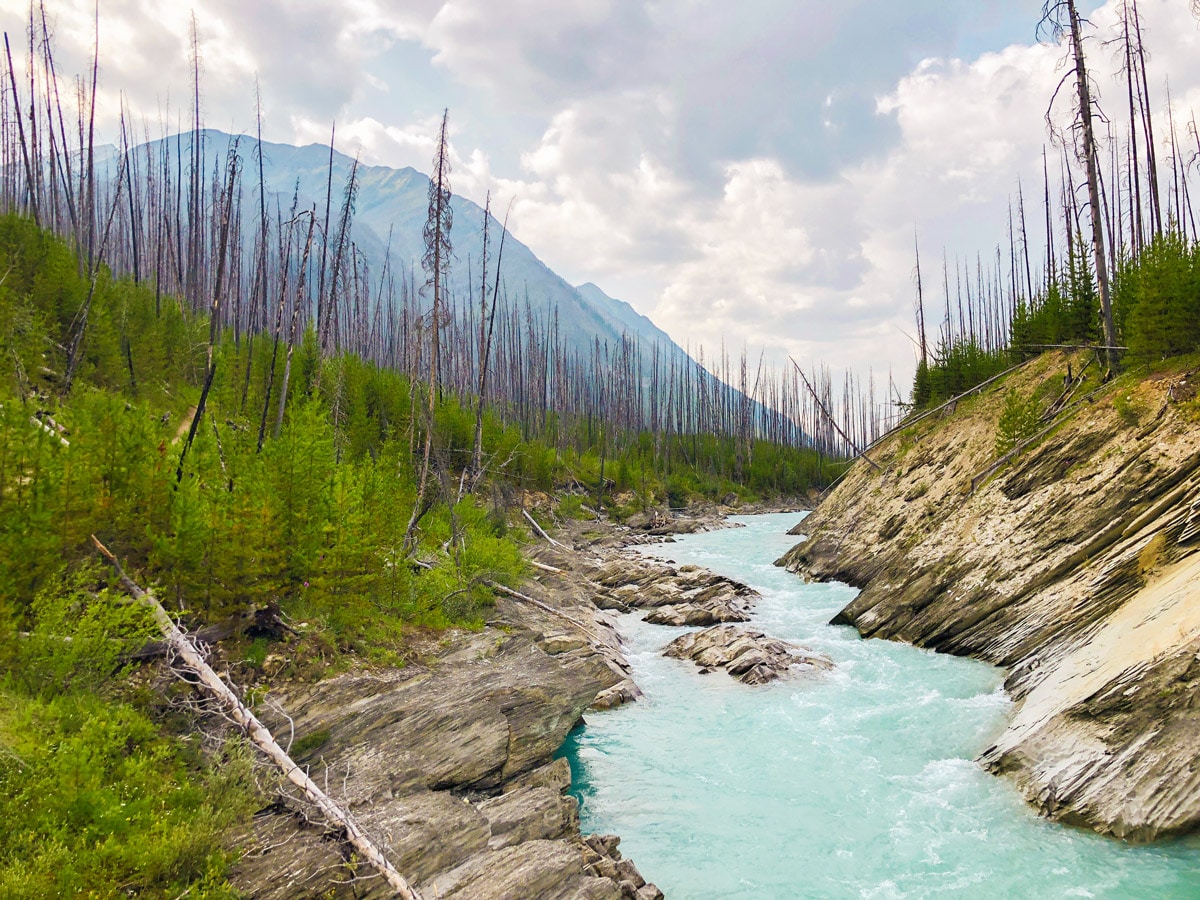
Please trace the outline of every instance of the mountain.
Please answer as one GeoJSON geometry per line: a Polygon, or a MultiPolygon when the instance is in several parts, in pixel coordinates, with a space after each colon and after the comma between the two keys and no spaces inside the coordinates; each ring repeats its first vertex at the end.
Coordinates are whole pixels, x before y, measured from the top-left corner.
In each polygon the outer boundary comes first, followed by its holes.
{"type": "Polygon", "coordinates": [[[616,331],[641,336],[643,343],[652,345],[656,342],[662,346],[677,346],[667,334],[659,328],[647,317],[640,314],[627,302],[613,298],[596,285],[589,282],[574,288],[616,331]]]}
{"type": "MultiPolygon", "coordinates": [[[[645,351],[657,342],[662,348],[683,354],[666,333],[623,301],[613,299],[592,283],[575,288],[544,264],[531,249],[508,232],[502,260],[502,296],[522,310],[527,300],[534,316],[544,323],[557,312],[559,333],[566,346],[585,350],[595,339],[617,345],[624,334],[638,339],[645,351]]],[[[410,167],[399,169],[359,164],[357,171],[358,186],[351,237],[369,264],[373,278],[382,272],[385,255],[389,255],[393,273],[411,273],[419,287],[425,280],[420,261],[424,253],[423,230],[426,221],[430,180],[426,175],[410,167]]],[[[329,145],[313,144],[301,147],[263,141],[264,181],[272,214],[278,208],[285,216],[296,195],[299,210],[316,209],[319,222],[324,220],[328,187],[331,183],[330,231],[334,233],[354,159],[334,151],[331,158],[329,145]]],[[[451,200],[453,255],[447,289],[451,304],[478,303],[484,209],[457,194],[451,200]]],[[[257,206],[257,140],[249,136],[231,136],[211,129],[203,131],[205,171],[217,170],[234,140],[243,162],[243,216],[252,217],[257,206]]],[[[143,159],[167,152],[186,169],[191,159],[188,134],[146,144],[134,152],[143,159]]],[[[490,222],[490,267],[494,267],[503,227],[494,215],[490,222]]],[[[255,231],[248,217],[242,233],[250,235],[255,231]]]]}

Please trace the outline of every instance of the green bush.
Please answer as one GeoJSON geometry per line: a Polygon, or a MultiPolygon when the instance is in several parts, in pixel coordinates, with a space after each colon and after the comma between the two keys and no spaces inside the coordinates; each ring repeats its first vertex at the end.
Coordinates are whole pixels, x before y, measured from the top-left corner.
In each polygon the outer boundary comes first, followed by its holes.
{"type": "Polygon", "coordinates": [[[157,726],[144,714],[128,704],[85,693],[64,694],[50,699],[31,699],[0,688],[0,822],[0,897],[106,897],[127,893],[176,897],[190,888],[189,896],[220,898],[236,896],[224,883],[223,831],[251,814],[254,793],[247,759],[228,758],[217,772],[189,759],[181,743],[162,737],[157,726]]]}
{"type": "Polygon", "coordinates": [[[998,421],[995,446],[997,456],[1001,457],[1008,453],[1023,441],[1037,433],[1041,426],[1041,407],[1035,398],[1023,399],[1017,391],[1011,389],[1006,396],[1004,407],[998,421]]]}
{"type": "Polygon", "coordinates": [[[153,633],[149,611],[107,587],[98,566],[88,565],[73,572],[56,572],[23,615],[6,610],[0,692],[0,897],[113,896],[121,892],[173,896],[190,889],[192,897],[233,897],[224,882],[223,832],[252,813],[256,796],[247,760],[232,747],[218,770],[199,758],[190,742],[164,734],[159,725],[131,702],[132,690],[120,676],[131,651],[141,648],[153,633]]]}
{"type": "Polygon", "coordinates": [[[1171,232],[1154,239],[1134,261],[1126,261],[1117,270],[1114,287],[1115,311],[1131,361],[1151,362],[1200,350],[1200,243],[1188,245],[1178,233],[1171,232]]]}

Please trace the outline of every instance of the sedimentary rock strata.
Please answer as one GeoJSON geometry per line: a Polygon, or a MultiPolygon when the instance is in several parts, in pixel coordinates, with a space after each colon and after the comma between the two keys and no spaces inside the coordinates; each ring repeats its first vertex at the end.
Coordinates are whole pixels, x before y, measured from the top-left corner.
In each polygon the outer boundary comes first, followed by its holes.
{"type": "MultiPolygon", "coordinates": [[[[429,900],[524,900],[531,897],[590,900],[661,897],[618,853],[610,873],[580,833],[576,800],[565,794],[571,776],[565,760],[551,760],[566,736],[592,704],[612,705],[637,696],[610,619],[591,604],[587,582],[570,571],[569,553],[560,550],[553,563],[542,563],[541,583],[525,587],[537,604],[504,597],[497,603],[490,626],[479,633],[450,633],[426,660],[407,668],[351,673],[306,686],[294,685],[274,698],[272,707],[288,715],[263,711],[277,735],[295,734],[293,754],[345,804],[405,877],[429,900]]],[[[303,807],[284,797],[256,817],[231,877],[237,889],[254,898],[390,897],[386,886],[347,859],[344,844],[307,820],[303,807]]]]}
{"type": "Polygon", "coordinates": [[[758,594],[745,585],[695,566],[687,565],[678,568],[658,561],[621,556],[603,564],[590,575],[598,587],[593,601],[601,608],[625,611],[635,609],[650,610],[644,619],[653,624],[681,626],[706,626],[729,622],[747,622],[758,594]]]}
{"type": "Polygon", "coordinates": [[[989,769],[1012,776],[1030,802],[1051,817],[1138,841],[1200,829],[1200,782],[1194,758],[1200,739],[1200,541],[1200,439],[1196,403],[1171,375],[1113,385],[1076,408],[1056,429],[993,474],[998,418],[1009,391],[1032,397],[1045,386],[1060,390],[1067,360],[1046,355],[995,391],[962,403],[950,418],[933,417],[884,441],[870,452],[885,474],[861,463],[799,528],[810,537],[779,562],[812,578],[847,581],[863,591],[835,620],[863,633],[980,658],[1011,669],[1005,686],[1020,703],[1010,729],[983,756],[989,769]]]}
{"type": "Polygon", "coordinates": [[[721,668],[743,683],[757,685],[774,681],[794,671],[820,672],[832,669],[835,665],[827,656],[788,642],[770,637],[761,632],[725,625],[682,635],[667,645],[663,652],[668,657],[691,660],[704,671],[721,668]]]}

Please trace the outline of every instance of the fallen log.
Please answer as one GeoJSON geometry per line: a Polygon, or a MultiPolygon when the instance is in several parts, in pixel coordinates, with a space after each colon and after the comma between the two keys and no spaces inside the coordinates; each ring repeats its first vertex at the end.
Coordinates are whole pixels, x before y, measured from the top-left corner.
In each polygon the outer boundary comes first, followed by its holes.
{"type": "Polygon", "coordinates": [[[600,640],[594,630],[581,621],[539,600],[495,582],[487,581],[486,585],[495,591],[516,600],[532,605],[577,627],[594,640],[600,640]]]}
{"type": "Polygon", "coordinates": [[[223,712],[241,727],[255,746],[279,768],[287,779],[302,790],[309,801],[319,809],[329,824],[344,833],[351,846],[382,875],[388,885],[404,900],[421,900],[420,896],[390,863],[370,838],[366,836],[347,811],[338,806],[290,757],[269,731],[206,661],[197,646],[174,622],[154,595],[143,589],[127,576],[116,557],[93,535],[92,542],[114,567],[119,579],[131,596],[151,611],[168,645],[189,670],[197,676],[200,687],[222,707],[223,712]]]}
{"type": "Polygon", "coordinates": [[[524,516],[538,535],[555,547],[561,547],[562,545],[547,534],[530,514],[527,510],[521,510],[524,516]]]}

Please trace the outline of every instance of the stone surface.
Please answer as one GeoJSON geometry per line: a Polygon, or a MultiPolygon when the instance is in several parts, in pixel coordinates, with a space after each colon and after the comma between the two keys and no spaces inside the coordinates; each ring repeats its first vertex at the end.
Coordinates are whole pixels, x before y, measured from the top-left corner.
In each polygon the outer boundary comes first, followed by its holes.
{"type": "Polygon", "coordinates": [[[782,677],[792,671],[827,671],[834,667],[832,660],[821,654],[758,632],[731,626],[717,626],[701,631],[687,633],[673,640],[663,651],[665,656],[682,659],[690,659],[703,669],[723,668],[732,676],[746,684],[764,684],[782,677]]]}
{"type": "Polygon", "coordinates": [[[240,848],[240,855],[230,872],[230,880],[240,891],[260,900],[286,900],[331,896],[339,900],[356,896],[349,885],[339,886],[330,877],[331,872],[338,873],[342,882],[346,880],[344,848],[341,843],[326,836],[322,828],[306,823],[302,817],[283,807],[266,809],[254,818],[249,833],[229,836],[240,848]]]}
{"type": "Polygon", "coordinates": [[[550,787],[530,786],[484,801],[478,805],[478,810],[486,820],[491,832],[488,848],[496,850],[529,840],[568,837],[579,832],[578,801],[550,787]]]}
{"type": "Polygon", "coordinates": [[[377,804],[358,812],[357,817],[361,825],[385,847],[394,866],[412,883],[418,883],[442,871],[455,867],[474,855],[486,850],[495,835],[485,811],[447,792],[437,791],[422,791],[382,804],[377,804]]]}
{"type": "Polygon", "coordinates": [[[569,762],[564,758],[559,758],[548,764],[510,781],[503,790],[507,793],[529,787],[548,787],[560,793],[569,789],[571,782],[571,774],[569,762]]]}
{"type": "MultiPolygon", "coordinates": [[[[535,840],[474,856],[461,865],[423,883],[419,889],[423,896],[443,900],[525,900],[529,898],[556,897],[562,896],[584,879],[582,859],[578,848],[565,841],[535,840]]],[[[619,897],[619,887],[609,895],[619,897]]]]}
{"type": "Polygon", "coordinates": [[[748,586],[695,566],[677,567],[658,561],[623,553],[602,563],[590,574],[597,587],[593,601],[599,608],[623,611],[645,609],[650,611],[645,618],[651,624],[705,626],[728,622],[744,622],[750,620],[750,612],[758,595],[748,586]]]}
{"type": "MultiPolygon", "coordinates": [[[[543,606],[501,597],[493,611],[492,623],[480,633],[447,633],[432,656],[406,669],[349,673],[310,685],[291,684],[259,712],[276,734],[313,747],[295,755],[376,840],[400,872],[428,898],[619,900],[628,872],[605,877],[584,869],[586,846],[580,837],[577,802],[562,792],[571,784],[568,764],[551,758],[586,709],[600,698],[637,697],[612,619],[591,602],[592,586],[579,571],[585,562],[571,550],[535,548],[533,552],[547,569],[523,589],[543,606]]],[[[252,831],[237,842],[244,854],[231,873],[232,882],[245,896],[258,898],[387,897],[391,894],[369,867],[353,862],[345,844],[301,814],[309,811],[283,798],[254,819],[252,831]]]]}
{"type": "Polygon", "coordinates": [[[995,460],[997,424],[1008,391],[1027,397],[1061,391],[1066,359],[1047,354],[991,392],[962,402],[951,416],[930,418],[885,440],[870,452],[886,475],[861,463],[798,529],[810,536],[779,562],[806,577],[846,581],[863,589],[834,622],[854,625],[864,636],[889,638],[983,659],[1011,669],[1005,686],[1021,704],[1009,729],[983,757],[989,769],[1012,776],[1027,798],[1048,816],[1138,841],[1200,829],[1200,783],[1194,751],[1200,740],[1200,681],[1193,666],[1200,635],[1200,563],[1189,527],[1200,492],[1200,431],[1186,376],[1121,381],[1076,407],[1062,425],[994,474],[975,478],[995,460]]]}

